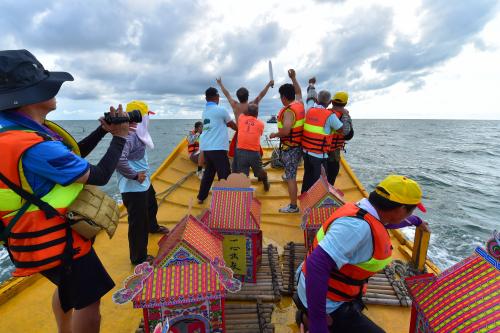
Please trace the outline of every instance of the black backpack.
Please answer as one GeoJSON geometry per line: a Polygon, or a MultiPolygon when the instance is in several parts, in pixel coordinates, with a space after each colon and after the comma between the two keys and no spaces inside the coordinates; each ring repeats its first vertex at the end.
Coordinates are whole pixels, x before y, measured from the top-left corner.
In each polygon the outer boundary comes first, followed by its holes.
{"type": "Polygon", "coordinates": [[[354,131],[351,118],[349,116],[349,120],[347,122],[351,125],[350,130],[348,134],[344,135],[344,139],[347,141],[348,141],[352,139],[354,135],[354,131]]]}
{"type": "Polygon", "coordinates": [[[348,134],[344,135],[344,140],[347,141],[351,140],[352,139],[354,135],[354,131],[351,117],[348,115],[346,115],[342,114],[339,118],[343,124],[348,123],[350,126],[350,130],[348,134]],[[345,119],[346,117],[348,119],[345,119]],[[344,119],[342,119],[343,117],[344,119]]]}

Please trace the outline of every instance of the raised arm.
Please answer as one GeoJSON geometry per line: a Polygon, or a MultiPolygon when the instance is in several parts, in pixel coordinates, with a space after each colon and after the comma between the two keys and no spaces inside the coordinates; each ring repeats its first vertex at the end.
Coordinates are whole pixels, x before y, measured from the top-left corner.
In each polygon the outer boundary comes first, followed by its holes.
{"type": "Polygon", "coordinates": [[[224,95],[227,99],[232,108],[234,109],[237,104],[237,102],[233,99],[232,98],[229,92],[225,87],[222,82],[221,76],[215,80],[221,89],[224,95]]]}
{"type": "Polygon", "coordinates": [[[296,74],[294,69],[289,69],[288,72],[290,78],[294,87],[296,96],[295,100],[301,102],[302,102],[302,95],[301,88],[296,78],[296,74]]]}
{"type": "Polygon", "coordinates": [[[259,94],[251,103],[258,104],[261,100],[267,93],[269,89],[269,88],[274,86],[274,80],[272,80],[268,82],[268,83],[264,88],[259,94]]]}

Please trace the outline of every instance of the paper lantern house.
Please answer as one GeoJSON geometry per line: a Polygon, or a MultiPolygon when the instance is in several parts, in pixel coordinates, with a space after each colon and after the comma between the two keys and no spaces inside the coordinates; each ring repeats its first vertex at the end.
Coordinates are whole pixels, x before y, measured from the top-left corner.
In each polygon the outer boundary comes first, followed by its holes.
{"type": "Polygon", "coordinates": [[[133,302],[135,308],[143,308],[144,314],[144,327],[146,333],[152,333],[158,323],[169,324],[170,328],[167,332],[178,333],[195,333],[224,332],[224,308],[225,290],[215,270],[210,264],[204,263],[199,264],[190,262],[182,265],[174,264],[167,267],[157,268],[151,276],[145,281],[142,291],[134,297],[133,302]]]}
{"type": "Polygon", "coordinates": [[[175,227],[169,234],[163,236],[158,243],[159,247],[158,253],[154,261],[154,265],[158,267],[166,267],[173,264],[200,263],[205,262],[211,264],[216,258],[223,259],[223,249],[222,245],[223,237],[209,228],[197,218],[192,215],[186,215],[175,227]]]}
{"type": "Polygon", "coordinates": [[[183,333],[224,332],[224,309],[225,289],[218,270],[219,264],[223,262],[222,237],[210,229],[195,217],[188,214],[168,235],[163,236],[159,243],[159,251],[154,263],[156,267],[154,271],[144,282],[144,286],[141,292],[136,295],[133,300],[134,307],[143,308],[145,333],[152,332],[157,324],[161,321],[165,326],[167,319],[170,326],[170,332],[183,333]]]}
{"type": "Polygon", "coordinates": [[[322,168],[321,176],[320,177],[309,190],[301,194],[298,198],[300,202],[300,206],[303,213],[301,227],[304,233],[304,241],[306,249],[310,247],[319,228],[336,209],[344,204],[342,193],[336,189],[329,183],[324,169],[322,168]]]}
{"type": "Polygon", "coordinates": [[[437,276],[427,274],[405,279],[413,301],[410,328],[410,333],[451,332],[498,332],[500,325],[500,263],[478,246],[473,255],[448,269],[437,276]]]}
{"type": "Polygon", "coordinates": [[[205,223],[211,229],[224,236],[223,244],[224,258],[227,266],[233,270],[234,276],[244,282],[256,283],[257,277],[257,271],[261,264],[262,252],[262,232],[260,228],[260,220],[261,204],[255,197],[254,189],[250,187],[250,180],[242,174],[231,174],[228,179],[217,182],[212,189],[212,199],[210,209],[204,211],[200,217],[201,221],[205,223]]]}

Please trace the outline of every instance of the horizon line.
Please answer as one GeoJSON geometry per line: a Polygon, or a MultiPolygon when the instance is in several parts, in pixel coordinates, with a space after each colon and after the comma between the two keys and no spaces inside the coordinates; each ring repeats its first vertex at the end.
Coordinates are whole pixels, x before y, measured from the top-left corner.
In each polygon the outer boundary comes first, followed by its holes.
{"type": "MultiPolygon", "coordinates": [[[[445,120],[478,121],[500,121],[500,118],[482,118],[478,119],[464,118],[351,118],[354,120],[445,120]]],[[[158,120],[198,120],[202,118],[158,118],[150,118],[151,121],[158,120]]],[[[87,119],[50,119],[53,121],[86,121],[93,120],[97,121],[99,119],[89,118],[87,119]]],[[[266,119],[264,118],[259,118],[260,119],[266,119]]]]}

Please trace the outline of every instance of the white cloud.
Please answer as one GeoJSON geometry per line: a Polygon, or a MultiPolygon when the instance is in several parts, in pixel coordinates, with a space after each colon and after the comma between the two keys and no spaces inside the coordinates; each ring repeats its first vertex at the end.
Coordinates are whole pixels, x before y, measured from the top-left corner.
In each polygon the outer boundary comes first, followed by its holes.
{"type": "Polygon", "coordinates": [[[0,5],[0,11],[6,14],[0,24],[3,36],[0,49],[26,48],[32,51],[49,70],[69,70],[75,77],[75,81],[65,84],[58,97],[60,111],[50,117],[63,118],[96,118],[112,104],[142,98],[159,111],[159,117],[199,117],[203,108],[203,92],[220,74],[231,93],[242,85],[249,88],[251,96],[257,94],[267,81],[267,60],[273,60],[276,85],[263,102],[261,109],[264,114],[276,113],[281,106],[276,92],[279,85],[287,81],[286,70],[292,67],[296,69],[304,89],[308,76],[317,75],[319,89],[348,90],[351,96],[350,109],[354,118],[459,118],[500,119],[495,94],[500,82],[498,33],[500,26],[499,8],[494,0],[470,0],[451,5],[445,0],[400,1],[396,0],[302,1],[256,0],[249,3],[229,0],[180,2],[174,1],[136,1],[132,0],[71,2],[58,0],[40,2],[5,0],[0,5]],[[462,96],[476,96],[475,100],[464,103],[462,96]]]}

